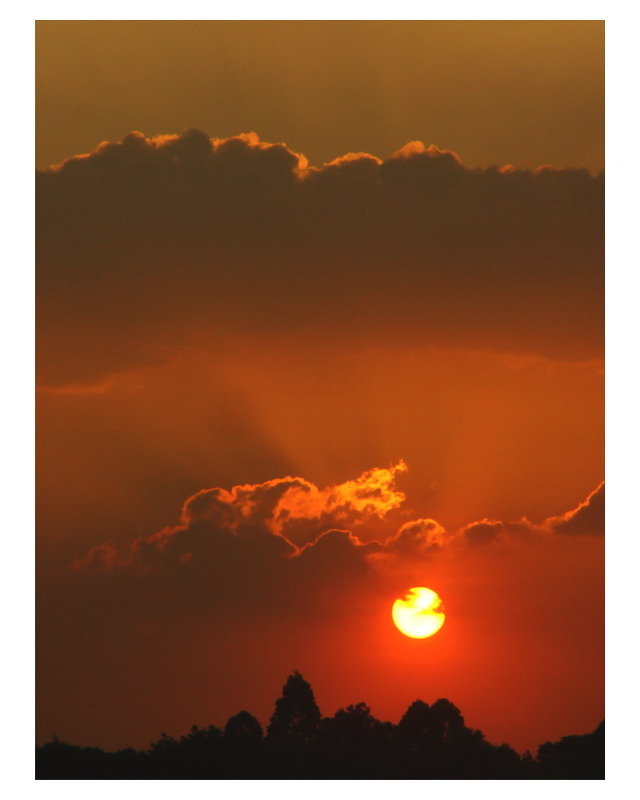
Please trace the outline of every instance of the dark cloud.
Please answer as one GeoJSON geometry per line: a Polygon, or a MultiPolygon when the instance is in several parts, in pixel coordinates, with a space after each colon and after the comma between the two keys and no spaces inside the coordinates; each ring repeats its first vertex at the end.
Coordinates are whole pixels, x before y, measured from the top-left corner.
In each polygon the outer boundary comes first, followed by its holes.
{"type": "Polygon", "coordinates": [[[604,509],[605,483],[601,482],[578,507],[562,514],[545,519],[542,524],[537,525],[524,518],[518,521],[508,521],[484,520],[472,523],[461,529],[460,535],[465,543],[474,546],[488,545],[495,542],[510,543],[521,541],[530,541],[531,537],[552,534],[589,535],[593,536],[604,535],[605,520],[604,509]]]}
{"type": "MultiPolygon", "coordinates": [[[[108,594],[122,592],[121,584],[137,584],[140,590],[135,604],[154,606],[154,594],[162,594],[164,604],[172,596],[179,605],[192,605],[202,611],[225,608],[231,600],[235,610],[259,601],[263,609],[282,610],[293,596],[310,604],[340,583],[375,579],[375,572],[368,557],[385,549],[385,545],[377,542],[362,543],[352,532],[334,527],[337,520],[359,517],[360,525],[368,519],[379,519],[403,502],[404,496],[394,488],[395,475],[407,468],[400,462],[397,466],[369,470],[354,480],[320,489],[306,479],[289,477],[256,484],[237,485],[230,489],[216,488],[199,491],[184,503],[179,523],[123,545],[107,542],[94,547],[73,565],[76,577],[93,576],[108,594]],[[300,547],[288,539],[289,529],[305,522],[308,542],[300,547]]],[[[396,537],[389,544],[393,551],[399,550],[396,537]]],[[[408,536],[408,527],[404,526],[401,536],[408,536]]],[[[419,521],[415,526],[422,528],[425,521],[419,521]]]]}
{"type": "Polygon", "coordinates": [[[540,534],[544,529],[524,519],[519,521],[495,521],[483,520],[464,527],[461,532],[465,542],[473,546],[481,546],[496,542],[507,543],[515,543],[519,541],[527,541],[532,536],[540,534]]]}
{"type": "MultiPolygon", "coordinates": [[[[228,490],[218,487],[199,491],[185,501],[182,507],[179,526],[167,528],[148,539],[157,543],[163,548],[166,537],[172,535],[172,531],[183,531],[204,523],[239,536],[253,539],[268,535],[288,541],[287,535],[297,520],[312,521],[316,529],[315,540],[320,532],[327,529],[327,522],[349,519],[359,522],[372,518],[381,518],[402,504],[406,496],[395,487],[396,476],[408,470],[403,460],[387,468],[375,468],[366,471],[356,478],[321,489],[305,478],[288,476],[259,483],[237,485],[228,490]]],[[[425,523],[439,527],[432,520],[421,520],[413,525],[425,523]]],[[[293,550],[299,550],[295,544],[288,543],[293,550]]]]}
{"type": "Polygon", "coordinates": [[[450,536],[436,520],[423,518],[404,523],[396,532],[379,541],[364,542],[350,530],[330,526],[347,516],[362,526],[393,511],[405,498],[394,486],[396,473],[406,467],[402,463],[392,468],[368,470],[356,479],[322,489],[302,478],[290,477],[252,484],[202,490],[185,501],[179,524],[121,546],[107,542],[96,546],[74,564],[76,572],[126,575],[145,580],[150,576],[165,583],[165,588],[208,597],[207,603],[236,592],[248,597],[267,588],[273,602],[294,592],[301,594],[339,582],[371,576],[388,561],[429,559],[447,547],[460,542],[475,547],[497,542],[506,545],[528,542],[551,533],[594,534],[603,532],[604,484],[599,485],[578,508],[537,525],[525,519],[517,521],[480,520],[463,527],[457,536],[450,536]],[[306,541],[297,545],[290,537],[290,532],[304,530],[306,541]]]}
{"type": "Polygon", "coordinates": [[[552,517],[546,520],[545,524],[551,527],[554,532],[560,534],[598,536],[604,535],[605,529],[605,485],[603,481],[594,491],[589,494],[585,501],[581,503],[574,509],[560,516],[552,517]]]}
{"type": "Polygon", "coordinates": [[[348,530],[329,530],[319,535],[317,539],[302,548],[297,557],[297,568],[304,572],[308,581],[330,587],[347,575],[353,578],[363,578],[372,573],[366,557],[380,550],[382,546],[377,542],[363,543],[348,530]]]}
{"type": "MultiPolygon", "coordinates": [[[[111,627],[119,621],[128,628],[133,620],[186,619],[193,621],[224,617],[245,625],[247,619],[268,621],[276,617],[300,620],[309,615],[320,615],[349,597],[363,598],[381,592],[387,566],[431,557],[439,550],[445,530],[433,520],[421,519],[406,524],[384,541],[363,541],[356,533],[336,526],[340,519],[349,518],[366,531],[368,521],[379,522],[405,499],[395,486],[395,476],[406,468],[402,462],[392,467],[368,470],[357,478],[321,489],[303,478],[291,477],[252,484],[202,490],[186,500],[177,524],[125,543],[105,542],[94,547],[73,565],[65,593],[102,617],[109,617],[111,627]],[[292,531],[298,535],[304,530],[306,542],[296,544],[289,537],[292,531]]],[[[390,519],[388,529],[393,532],[394,524],[390,519]]]]}
{"type": "Polygon", "coordinates": [[[195,342],[214,351],[229,345],[236,336],[294,335],[309,344],[328,337],[343,344],[435,344],[522,351],[566,358],[590,358],[602,354],[603,180],[583,170],[466,169],[454,153],[413,142],[383,162],[367,154],[350,154],[319,169],[308,169],[305,159],[282,145],[264,144],[253,134],[218,141],[191,129],[182,135],[148,139],[138,132],[38,174],[37,207],[40,377],[48,386],[100,380],[105,375],[163,359],[177,347],[195,342]]]}
{"type": "Polygon", "coordinates": [[[403,524],[396,534],[385,541],[385,551],[404,557],[426,557],[439,551],[444,543],[445,530],[437,521],[430,519],[419,519],[403,524]]]}
{"type": "Polygon", "coordinates": [[[463,529],[463,534],[466,541],[472,545],[486,545],[496,540],[503,529],[502,523],[498,522],[479,522],[468,526],[463,529]]]}

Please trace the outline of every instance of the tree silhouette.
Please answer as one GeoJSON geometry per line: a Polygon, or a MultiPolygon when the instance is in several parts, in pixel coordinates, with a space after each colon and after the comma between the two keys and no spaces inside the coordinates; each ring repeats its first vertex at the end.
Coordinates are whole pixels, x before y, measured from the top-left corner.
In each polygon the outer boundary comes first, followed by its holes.
{"type": "Polygon", "coordinates": [[[281,696],[276,702],[275,710],[271,718],[267,732],[267,739],[276,742],[280,742],[295,745],[309,745],[316,739],[320,725],[321,715],[310,685],[298,671],[294,671],[283,687],[281,696]]]}
{"type": "Polygon", "coordinates": [[[286,681],[264,737],[260,722],[246,710],[230,717],[223,731],[211,725],[203,730],[194,725],[188,734],[177,739],[164,734],[144,752],[127,749],[112,753],[93,747],[77,747],[56,739],[36,749],[36,779],[263,779],[267,778],[298,779],[604,779],[604,721],[592,734],[564,737],[560,741],[541,744],[535,760],[528,751],[521,757],[507,744],[496,746],[486,741],[483,732],[466,727],[461,711],[447,699],[439,699],[430,706],[419,699],[410,705],[397,726],[374,718],[369,707],[363,702],[338,710],[333,717],[322,718],[311,687],[298,671],[293,673],[286,681]]]}
{"type": "Polygon", "coordinates": [[[275,709],[267,729],[266,744],[271,771],[268,777],[279,778],[291,777],[301,779],[311,777],[313,770],[313,757],[312,746],[316,741],[320,725],[321,715],[310,685],[298,671],[294,671],[283,687],[281,696],[276,702],[275,709]]]}
{"type": "Polygon", "coordinates": [[[391,723],[382,723],[373,717],[368,706],[361,702],[336,712],[335,717],[323,719],[320,731],[317,763],[319,776],[329,779],[383,779],[389,777],[389,752],[393,737],[394,727],[391,723]]]}
{"type": "Polygon", "coordinates": [[[459,709],[447,699],[439,699],[431,706],[418,699],[407,709],[399,724],[396,746],[396,770],[405,777],[417,779],[487,778],[501,777],[516,778],[521,777],[522,763],[517,753],[507,745],[496,747],[486,742],[482,732],[468,728],[459,709]]]}
{"type": "Polygon", "coordinates": [[[211,725],[203,730],[193,724],[189,734],[177,740],[163,733],[161,739],[151,745],[149,751],[150,770],[156,777],[168,779],[209,779],[217,776],[221,759],[221,749],[220,745],[222,733],[219,729],[211,725]]]}
{"type": "Polygon", "coordinates": [[[263,734],[262,728],[256,717],[246,711],[242,711],[229,719],[224,730],[225,739],[232,741],[245,742],[257,742],[262,740],[263,734]]]}
{"type": "Polygon", "coordinates": [[[263,732],[260,723],[253,715],[246,711],[242,711],[230,718],[225,726],[223,740],[223,763],[221,767],[221,777],[228,778],[259,778],[265,770],[265,765],[263,747],[263,732]]]}
{"type": "Polygon", "coordinates": [[[546,742],[539,747],[537,755],[542,777],[548,779],[605,779],[604,753],[605,735],[605,725],[604,720],[592,733],[579,736],[565,736],[557,743],[546,742]]]}
{"type": "Polygon", "coordinates": [[[416,700],[409,707],[398,724],[398,736],[403,743],[414,751],[418,751],[427,746],[435,744],[438,736],[434,730],[434,722],[430,707],[421,700],[416,700]]]}
{"type": "Polygon", "coordinates": [[[469,729],[465,726],[464,718],[458,708],[447,699],[438,699],[431,707],[432,725],[432,729],[440,742],[448,742],[457,741],[464,738],[469,729]]]}

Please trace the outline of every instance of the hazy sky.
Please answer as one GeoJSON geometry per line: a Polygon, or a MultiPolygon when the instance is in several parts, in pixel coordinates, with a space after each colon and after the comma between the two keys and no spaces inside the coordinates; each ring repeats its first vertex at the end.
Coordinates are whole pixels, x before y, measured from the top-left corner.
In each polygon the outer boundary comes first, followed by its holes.
{"type": "Polygon", "coordinates": [[[412,700],[448,697],[491,741],[534,750],[543,740],[593,730],[603,717],[603,246],[602,107],[603,25],[596,22],[291,22],[51,22],[38,24],[38,165],[38,190],[38,736],[109,747],[145,746],[163,730],[180,735],[193,724],[219,724],[244,707],[266,722],[286,675],[298,668],[311,683],[323,713],[363,700],[379,718],[397,721],[412,700]],[[448,621],[432,640],[408,640],[393,627],[389,611],[397,594],[416,584],[434,588],[444,601],[448,621]]]}
{"type": "Polygon", "coordinates": [[[604,22],[596,21],[55,21],[37,23],[37,164],[43,168],[72,154],[91,151],[102,140],[119,140],[132,129],[151,135],[179,132],[193,126],[219,138],[255,130],[265,141],[284,142],[318,166],[350,151],[365,151],[384,159],[409,140],[418,139],[457,151],[468,166],[512,163],[524,168],[548,164],[602,170],[604,134],[604,22]]]}

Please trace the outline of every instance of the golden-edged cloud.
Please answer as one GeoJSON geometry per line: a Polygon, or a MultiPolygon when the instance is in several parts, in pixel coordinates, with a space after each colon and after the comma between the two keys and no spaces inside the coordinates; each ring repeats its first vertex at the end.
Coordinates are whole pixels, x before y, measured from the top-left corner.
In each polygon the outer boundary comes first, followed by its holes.
{"type": "MultiPolygon", "coordinates": [[[[179,524],[135,540],[122,550],[107,542],[92,548],[86,556],[75,564],[77,568],[96,567],[109,570],[119,567],[153,568],[166,556],[169,562],[187,564],[197,554],[210,552],[209,542],[219,541],[257,542],[256,548],[266,546],[265,552],[278,556],[297,557],[310,548],[317,548],[322,537],[335,534],[354,546],[363,544],[351,532],[338,529],[340,523],[358,527],[373,518],[381,518],[401,505],[406,497],[395,486],[396,475],[407,470],[405,463],[401,460],[388,468],[375,468],[365,472],[355,479],[320,489],[311,482],[299,477],[276,479],[257,484],[238,485],[230,489],[212,488],[198,492],[184,502],[179,524]]],[[[398,536],[405,536],[404,526],[398,536]]]]}
{"type": "Polygon", "coordinates": [[[272,596],[294,591],[301,596],[341,580],[374,580],[387,569],[403,563],[409,565],[432,560],[445,552],[497,543],[507,546],[546,540],[570,527],[569,533],[595,533],[585,520],[597,511],[603,492],[602,484],[578,508],[535,525],[524,518],[518,521],[476,521],[455,532],[448,532],[435,520],[423,517],[398,525],[396,511],[406,498],[395,486],[396,476],[407,468],[402,460],[392,467],[370,469],[355,479],[321,489],[303,478],[292,477],[236,486],[230,489],[214,488],[198,492],[185,502],[179,523],[120,547],[108,542],[95,547],[74,564],[76,574],[89,572],[135,577],[169,591],[175,589],[187,595],[204,591],[211,602],[234,591],[247,592],[268,587],[272,596]],[[372,538],[366,522],[388,517],[388,536],[372,538]]]}

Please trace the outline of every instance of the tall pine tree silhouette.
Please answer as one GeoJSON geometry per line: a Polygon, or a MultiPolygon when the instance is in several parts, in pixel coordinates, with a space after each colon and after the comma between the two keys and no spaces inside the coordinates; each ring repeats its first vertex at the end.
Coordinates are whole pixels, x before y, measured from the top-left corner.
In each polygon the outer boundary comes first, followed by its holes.
{"type": "Polygon", "coordinates": [[[276,702],[275,709],[270,721],[267,731],[267,739],[275,743],[280,743],[292,746],[306,746],[316,741],[321,719],[321,714],[310,685],[296,669],[289,677],[282,690],[282,695],[276,702]]]}

